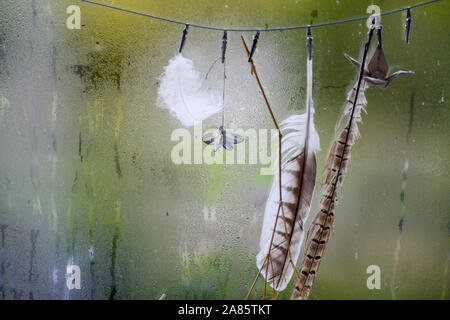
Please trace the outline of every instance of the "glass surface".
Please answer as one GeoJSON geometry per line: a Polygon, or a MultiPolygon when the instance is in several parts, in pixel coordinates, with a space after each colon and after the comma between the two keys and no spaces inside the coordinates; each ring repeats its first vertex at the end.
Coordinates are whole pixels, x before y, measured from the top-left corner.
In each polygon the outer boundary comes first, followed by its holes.
{"type": "MultiPolygon", "coordinates": [[[[168,299],[244,299],[258,272],[255,262],[265,205],[272,177],[260,174],[261,162],[253,164],[174,164],[170,156],[176,142],[170,140],[173,131],[182,127],[178,120],[156,105],[159,78],[169,60],[177,54],[182,26],[77,1],[28,0],[24,1],[2,0],[0,4],[0,299],[157,299],[164,293],[168,299]],[[66,28],[66,7],[75,4],[81,8],[81,30],[66,28]],[[80,267],[81,288],[69,290],[66,284],[66,266],[74,264],[80,267]]],[[[368,105],[344,183],[343,196],[336,210],[335,227],[312,290],[311,299],[448,299],[450,152],[449,85],[450,81],[449,2],[444,1],[412,10],[411,44],[404,43],[405,12],[382,17],[384,49],[392,70],[415,70],[415,76],[401,76],[385,90],[373,87],[366,92],[368,105]],[[366,285],[370,264],[381,268],[381,290],[369,290],[366,285]],[[402,171],[406,158],[409,164],[405,193],[403,229],[400,238],[398,224],[403,212],[401,199],[402,171]],[[397,241],[401,243],[395,281],[391,284],[397,241]],[[415,82],[415,97],[412,112],[409,99],[415,82]]],[[[366,9],[373,1],[253,0],[176,1],[106,0],[102,3],[193,23],[223,27],[265,28],[319,23],[366,15],[366,9]]],[[[317,181],[309,221],[318,210],[322,169],[350,88],[354,85],[358,71],[344,58],[344,52],[360,60],[367,32],[365,20],[313,29],[315,124],[321,139],[321,150],[317,155],[317,181]]],[[[304,110],[306,79],[306,30],[262,33],[253,59],[278,121],[304,110]]],[[[239,32],[228,32],[225,127],[260,130],[274,127],[249,66],[239,32]]],[[[203,76],[221,52],[222,32],[190,28],[183,51],[203,76]]],[[[222,89],[221,66],[216,66],[206,84],[212,88],[222,89]]],[[[395,0],[377,2],[383,11],[406,7],[411,1],[395,0]]],[[[203,129],[220,127],[220,113],[203,121],[203,129]]],[[[260,277],[251,298],[261,297],[264,283],[260,277]]],[[[293,282],[279,297],[288,300],[293,282]]],[[[190,126],[191,141],[202,141],[190,126]]],[[[248,45],[254,32],[243,32],[248,45]]]]}

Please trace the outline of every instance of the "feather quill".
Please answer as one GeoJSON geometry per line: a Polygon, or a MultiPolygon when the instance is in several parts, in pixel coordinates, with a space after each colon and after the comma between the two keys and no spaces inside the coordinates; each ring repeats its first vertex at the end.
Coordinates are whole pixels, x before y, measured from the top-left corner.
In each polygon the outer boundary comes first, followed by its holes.
{"type": "Polygon", "coordinates": [[[192,126],[218,112],[223,108],[223,104],[220,92],[208,90],[202,87],[202,79],[199,72],[195,70],[192,60],[185,58],[179,54],[170,60],[168,65],[164,68],[164,72],[160,78],[160,85],[158,91],[157,106],[163,109],[168,109],[172,115],[176,117],[184,126],[192,126]]]}
{"type": "MultiPolygon", "coordinates": [[[[337,190],[339,186],[342,196],[343,178],[347,171],[351,156],[351,150],[355,142],[360,136],[358,125],[361,121],[362,111],[366,112],[367,101],[365,95],[365,91],[369,86],[377,86],[384,89],[400,74],[414,73],[410,71],[398,71],[388,77],[389,67],[380,41],[367,67],[361,70],[361,63],[350,57],[345,55],[355,67],[360,70],[360,76],[357,82],[348,93],[346,106],[338,123],[338,128],[344,117],[348,119],[347,124],[337,136],[331,147],[325,163],[324,176],[324,192],[320,204],[320,210],[315,216],[308,230],[304,254],[296,283],[290,299],[308,299],[313,282],[318,271],[323,254],[329,240],[334,224],[334,214],[335,206],[338,200],[337,190]]],[[[362,65],[364,65],[373,30],[370,29],[365,49],[362,65]]]]}
{"type": "Polygon", "coordinates": [[[299,115],[293,115],[284,120],[279,126],[284,135],[281,141],[281,152],[286,160],[282,162],[281,171],[282,201],[280,206],[279,176],[278,172],[274,177],[270,193],[266,203],[263,226],[260,241],[260,250],[257,256],[257,266],[267,281],[273,281],[271,285],[275,290],[280,291],[284,290],[294,274],[304,235],[303,224],[309,213],[316,177],[316,161],[315,154],[320,148],[319,136],[314,126],[314,110],[312,98],[312,61],[310,58],[307,63],[307,90],[306,113],[299,115]]]}

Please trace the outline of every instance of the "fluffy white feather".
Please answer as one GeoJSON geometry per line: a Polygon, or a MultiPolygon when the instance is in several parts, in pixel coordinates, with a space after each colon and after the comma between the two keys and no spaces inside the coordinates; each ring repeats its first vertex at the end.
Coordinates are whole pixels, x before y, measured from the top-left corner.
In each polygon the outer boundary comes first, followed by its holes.
{"type": "Polygon", "coordinates": [[[185,58],[179,54],[170,60],[168,65],[164,68],[164,72],[160,78],[160,85],[158,91],[157,106],[161,108],[166,109],[181,122],[183,126],[192,126],[220,111],[223,107],[221,93],[209,90],[202,87],[202,78],[199,72],[194,69],[193,62],[189,59],[185,58]]]}

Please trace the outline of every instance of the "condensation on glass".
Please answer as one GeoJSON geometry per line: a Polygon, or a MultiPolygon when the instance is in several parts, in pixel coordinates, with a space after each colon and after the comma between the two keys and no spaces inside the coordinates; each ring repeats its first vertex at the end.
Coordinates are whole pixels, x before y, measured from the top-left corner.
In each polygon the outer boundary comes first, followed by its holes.
{"type": "MultiPolygon", "coordinates": [[[[263,164],[174,164],[170,158],[176,142],[170,136],[182,125],[166,111],[156,107],[158,80],[169,60],[176,55],[183,27],[77,2],[81,9],[81,29],[68,29],[66,25],[68,1],[3,1],[0,8],[0,299],[157,299],[164,293],[168,299],[244,299],[257,273],[255,262],[265,202],[272,177],[259,174],[263,164]],[[81,274],[78,290],[75,274],[81,274]]],[[[448,264],[449,150],[449,41],[442,41],[450,25],[445,13],[450,8],[444,3],[412,11],[411,44],[404,44],[404,13],[382,18],[385,52],[393,69],[412,69],[416,76],[401,78],[385,91],[371,87],[367,92],[368,108],[345,182],[342,201],[336,211],[336,225],[312,292],[318,298],[391,298],[391,278],[402,203],[400,197],[405,158],[409,164],[400,257],[395,286],[398,298],[449,298],[444,268],[448,264]],[[369,265],[379,265],[382,279],[380,290],[369,290],[366,285],[369,265]],[[413,116],[409,107],[413,84],[416,88],[413,116]],[[410,120],[412,124],[408,148],[406,142],[410,120]]],[[[138,2],[115,1],[115,5],[177,19],[211,25],[262,28],[341,19],[365,14],[365,4],[348,4],[343,1],[291,1],[285,4],[275,1],[197,1],[138,2]]],[[[314,29],[314,82],[315,121],[323,149],[317,154],[318,176],[311,214],[318,210],[322,169],[348,90],[354,83],[356,71],[343,55],[360,56],[367,30],[364,21],[314,29]]],[[[254,59],[278,121],[304,109],[306,78],[306,30],[286,32],[261,33],[254,59]]],[[[225,124],[227,128],[269,130],[274,128],[249,67],[239,33],[228,33],[225,124]]],[[[203,76],[220,53],[222,33],[190,28],[182,54],[193,61],[196,68],[203,76]]],[[[206,85],[220,89],[222,85],[220,67],[215,67],[206,85]]],[[[220,114],[203,121],[203,129],[219,128],[220,114]]],[[[389,1],[384,11],[404,6],[404,1],[389,1]]],[[[202,140],[191,127],[187,129],[193,142],[202,140]]],[[[262,279],[255,288],[262,295],[262,279]]],[[[244,33],[249,44],[254,34],[244,33]]]]}

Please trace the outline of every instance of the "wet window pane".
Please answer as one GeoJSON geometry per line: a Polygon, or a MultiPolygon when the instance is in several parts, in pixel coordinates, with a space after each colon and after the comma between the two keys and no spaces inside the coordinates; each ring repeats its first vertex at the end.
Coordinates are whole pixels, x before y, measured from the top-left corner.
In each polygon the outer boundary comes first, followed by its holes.
{"type": "MultiPolygon", "coordinates": [[[[29,0],[25,1],[1,0],[0,13],[0,299],[157,299],[164,293],[168,299],[244,299],[259,271],[255,264],[265,207],[273,176],[261,173],[276,150],[268,147],[274,126],[247,60],[239,32],[228,32],[224,127],[245,136],[245,142],[234,145],[234,151],[244,153],[244,163],[230,162],[209,165],[203,156],[203,130],[220,128],[221,111],[211,116],[196,127],[185,127],[168,110],[157,107],[158,91],[165,65],[178,54],[182,26],[76,1],[29,0]],[[180,131],[187,139],[190,164],[175,162],[180,131]],[[75,2],[80,8],[80,29],[76,29],[76,20],[69,19],[76,11],[65,12],[75,2]]],[[[334,228],[309,298],[325,299],[448,299],[449,227],[450,151],[449,94],[449,3],[443,2],[412,10],[411,42],[404,43],[405,12],[382,17],[384,50],[392,71],[415,70],[415,75],[402,75],[385,90],[371,86],[366,92],[367,114],[363,113],[359,140],[355,143],[340,200],[336,207],[334,228]],[[381,271],[380,289],[369,290],[367,267],[377,265],[381,271]]],[[[248,1],[120,1],[104,3],[183,21],[221,27],[267,28],[324,22],[365,15],[369,1],[248,1]]],[[[367,32],[365,20],[313,29],[314,80],[313,84],[314,122],[322,143],[318,153],[316,185],[306,230],[319,208],[323,167],[348,95],[357,78],[357,71],[344,56],[344,52],[360,61],[367,32]]],[[[304,112],[306,95],[306,29],[294,31],[262,32],[253,59],[277,120],[304,112]]],[[[182,56],[191,60],[202,81],[202,90],[223,94],[223,66],[219,60],[203,81],[213,62],[221,56],[222,31],[189,28],[182,56]]],[[[382,12],[406,6],[410,2],[397,0],[382,3],[382,12]]],[[[263,295],[264,281],[260,276],[250,297],[257,300],[263,295]]],[[[289,299],[294,284],[293,280],[279,298],[289,299]]],[[[243,32],[250,47],[254,32],[243,32]]],[[[222,147],[217,154],[231,154],[222,147]]]]}

